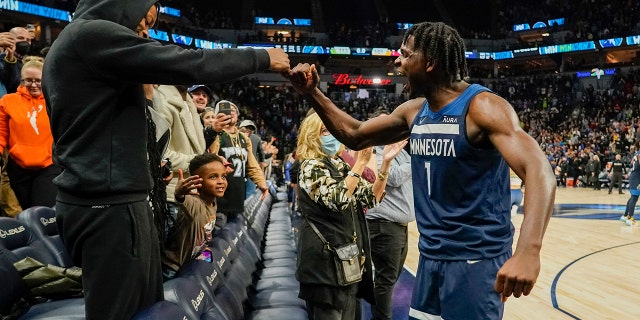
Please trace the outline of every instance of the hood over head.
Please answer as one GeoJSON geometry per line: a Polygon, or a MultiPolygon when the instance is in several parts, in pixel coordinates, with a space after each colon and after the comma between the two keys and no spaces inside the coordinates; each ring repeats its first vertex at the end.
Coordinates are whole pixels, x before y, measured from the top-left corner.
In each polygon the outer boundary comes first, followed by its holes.
{"type": "Polygon", "coordinates": [[[92,20],[108,20],[119,24],[135,31],[136,27],[145,16],[149,10],[153,5],[159,5],[156,0],[80,0],[74,13],[73,20],[81,19],[92,20]]]}

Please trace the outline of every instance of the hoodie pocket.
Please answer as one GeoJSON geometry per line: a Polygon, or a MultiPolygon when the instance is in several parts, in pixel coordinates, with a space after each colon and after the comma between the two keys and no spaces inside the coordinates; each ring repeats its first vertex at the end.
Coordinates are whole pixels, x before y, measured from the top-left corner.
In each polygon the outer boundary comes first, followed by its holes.
{"type": "Polygon", "coordinates": [[[139,256],[140,227],[139,224],[134,207],[131,204],[127,205],[127,209],[129,216],[130,220],[131,236],[132,245],[131,252],[132,256],[137,257],[139,256]]]}
{"type": "Polygon", "coordinates": [[[47,148],[40,146],[36,146],[20,144],[16,144],[10,148],[9,152],[12,159],[21,167],[27,169],[37,169],[44,168],[52,164],[52,151],[51,147],[47,148]]]}

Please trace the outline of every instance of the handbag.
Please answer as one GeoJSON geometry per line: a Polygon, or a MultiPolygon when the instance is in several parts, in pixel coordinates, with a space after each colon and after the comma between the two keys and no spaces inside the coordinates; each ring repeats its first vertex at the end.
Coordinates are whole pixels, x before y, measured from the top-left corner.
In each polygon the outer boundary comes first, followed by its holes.
{"type": "Polygon", "coordinates": [[[305,217],[306,220],[322,242],[329,251],[333,252],[333,258],[337,274],[338,284],[340,286],[347,286],[358,282],[362,280],[363,268],[363,261],[361,261],[360,249],[357,244],[357,236],[355,227],[355,220],[352,207],[350,206],[353,225],[353,243],[349,243],[338,247],[333,247],[323,236],[319,231],[313,222],[305,217]]]}
{"type": "Polygon", "coordinates": [[[358,282],[362,279],[362,269],[360,261],[360,250],[354,242],[334,249],[337,257],[335,261],[339,276],[339,285],[344,286],[358,282]]]}

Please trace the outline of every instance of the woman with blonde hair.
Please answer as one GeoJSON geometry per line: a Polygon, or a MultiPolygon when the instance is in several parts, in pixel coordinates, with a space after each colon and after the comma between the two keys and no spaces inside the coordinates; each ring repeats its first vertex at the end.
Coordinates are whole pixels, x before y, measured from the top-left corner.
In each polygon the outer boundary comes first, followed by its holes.
{"type": "Polygon", "coordinates": [[[368,232],[363,210],[378,205],[384,195],[386,180],[391,160],[400,152],[406,143],[395,144],[385,147],[383,154],[383,162],[376,181],[372,184],[360,177],[372,154],[372,147],[359,151],[355,164],[351,167],[337,156],[342,144],[329,133],[317,114],[310,114],[301,124],[297,147],[297,153],[300,163],[298,183],[299,207],[303,217],[298,245],[298,266],[296,275],[300,283],[299,297],[306,301],[309,319],[356,319],[360,309],[359,298],[373,302],[373,284],[368,232]],[[335,259],[340,248],[349,248],[355,251],[353,262],[358,264],[361,268],[350,281],[346,278],[335,259]]]}
{"type": "Polygon", "coordinates": [[[8,94],[0,98],[0,149],[8,148],[9,156],[6,164],[11,186],[15,193],[22,208],[24,209],[34,206],[54,206],[58,188],[53,183],[53,179],[62,172],[57,165],[53,164],[52,153],[53,139],[41,84],[43,63],[37,59],[26,61],[21,70],[21,82],[16,93],[8,94]]]}

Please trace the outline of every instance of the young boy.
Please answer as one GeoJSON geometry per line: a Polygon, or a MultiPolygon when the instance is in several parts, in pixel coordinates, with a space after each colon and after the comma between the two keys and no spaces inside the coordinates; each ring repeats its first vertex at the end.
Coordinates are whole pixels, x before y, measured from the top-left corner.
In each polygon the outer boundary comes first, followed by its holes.
{"type": "Polygon", "coordinates": [[[208,255],[203,251],[211,240],[216,218],[216,198],[222,197],[227,187],[227,173],[226,168],[221,158],[214,154],[203,154],[195,157],[190,161],[189,170],[194,175],[184,178],[182,170],[179,170],[179,179],[175,191],[175,199],[180,205],[180,209],[176,223],[168,235],[162,260],[163,276],[166,280],[172,278],[182,265],[195,258],[206,260],[208,255]]]}

